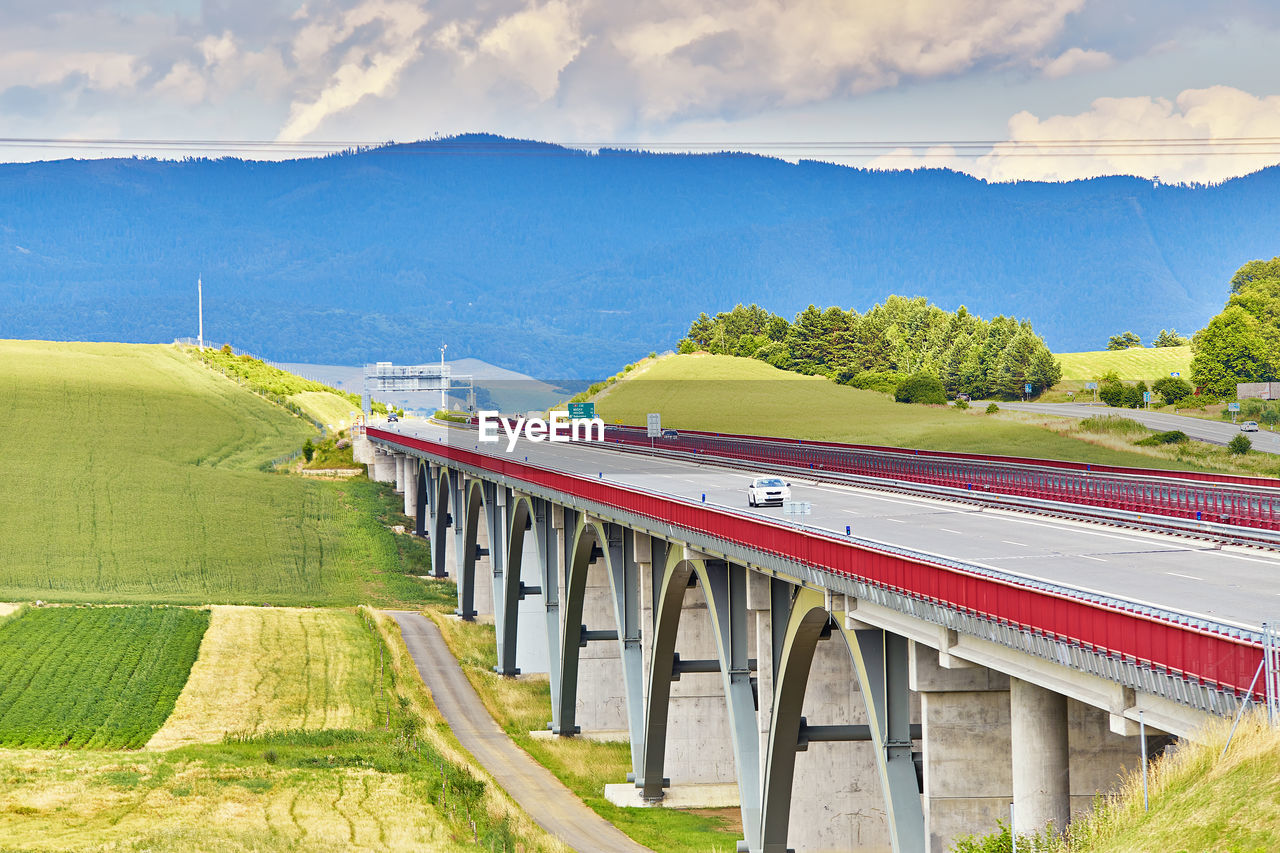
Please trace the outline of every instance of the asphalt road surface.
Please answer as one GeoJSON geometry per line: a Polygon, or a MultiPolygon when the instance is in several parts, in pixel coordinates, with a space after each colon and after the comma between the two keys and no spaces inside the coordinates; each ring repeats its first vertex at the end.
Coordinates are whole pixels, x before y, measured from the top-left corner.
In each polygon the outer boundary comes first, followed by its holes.
{"type": "Polygon", "coordinates": [[[542,827],[580,853],[645,853],[648,849],[638,844],[593,811],[549,772],[513,743],[492,718],[448,649],[436,625],[418,612],[388,611],[399,625],[408,650],[434,701],[460,742],[495,779],[502,788],[542,827]]]}
{"type": "Polygon", "coordinates": [[[1224,446],[1236,435],[1243,434],[1249,438],[1255,450],[1267,453],[1280,454],[1280,434],[1272,432],[1263,427],[1257,432],[1242,433],[1237,424],[1161,412],[1151,412],[1141,409],[1116,408],[1078,403],[1047,404],[1037,403],[999,402],[999,407],[1012,410],[1077,418],[1083,418],[1095,415],[1113,415],[1127,418],[1159,431],[1181,430],[1191,438],[1224,446]]]}
{"type": "Polygon", "coordinates": [[[694,501],[700,501],[741,512],[844,534],[847,526],[853,536],[1018,575],[1256,629],[1264,621],[1280,621],[1280,555],[1243,547],[1214,545],[1187,538],[1113,528],[1107,526],[847,486],[815,483],[790,475],[793,500],[812,502],[810,516],[786,516],[779,507],[749,508],[746,503],[746,487],[754,474],[690,461],[661,459],[596,445],[520,441],[508,457],[506,442],[477,444],[476,432],[401,422],[397,431],[434,441],[442,440],[474,450],[588,476],[694,501]]]}

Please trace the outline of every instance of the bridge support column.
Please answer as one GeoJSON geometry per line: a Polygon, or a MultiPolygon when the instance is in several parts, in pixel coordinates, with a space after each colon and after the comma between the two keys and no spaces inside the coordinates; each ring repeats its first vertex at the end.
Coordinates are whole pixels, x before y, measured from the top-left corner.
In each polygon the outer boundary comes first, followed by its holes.
{"type": "Polygon", "coordinates": [[[944,668],[939,665],[939,652],[929,647],[912,642],[910,661],[910,689],[919,692],[923,735],[923,805],[929,853],[945,853],[957,837],[992,830],[1000,820],[1006,820],[1013,789],[1009,721],[1010,705],[1008,676],[983,667],[944,668]]]}
{"type": "Polygon", "coordinates": [[[419,460],[412,456],[406,456],[404,460],[403,490],[404,500],[404,514],[414,521],[414,529],[416,533],[417,524],[418,478],[419,460]]]}
{"type": "Polygon", "coordinates": [[[377,482],[385,483],[395,481],[395,455],[390,452],[375,448],[372,463],[369,468],[370,477],[377,482]]]}
{"type": "Polygon", "coordinates": [[[1010,708],[1014,815],[1014,832],[1027,834],[1042,831],[1050,822],[1056,831],[1065,830],[1070,813],[1069,745],[1066,696],[1017,678],[1010,678],[1010,708]]]}
{"type": "Polygon", "coordinates": [[[402,453],[395,453],[394,456],[395,471],[394,476],[394,491],[401,494],[405,491],[407,455],[402,453]]]}

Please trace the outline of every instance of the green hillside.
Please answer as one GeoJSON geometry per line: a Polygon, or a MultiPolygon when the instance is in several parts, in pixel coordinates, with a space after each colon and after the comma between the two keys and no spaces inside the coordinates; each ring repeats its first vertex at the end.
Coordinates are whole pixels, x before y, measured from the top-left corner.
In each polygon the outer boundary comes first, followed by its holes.
{"type": "Polygon", "coordinates": [[[6,487],[0,491],[0,516],[6,523],[0,542],[0,600],[133,601],[197,603],[351,604],[362,601],[409,602],[419,598],[422,586],[404,575],[394,537],[375,521],[376,487],[367,481],[314,482],[262,470],[266,462],[296,449],[315,432],[313,426],[166,346],[5,341],[0,342],[0,394],[9,415],[0,449],[6,487]]]}
{"type": "Polygon", "coordinates": [[[887,395],[840,386],[827,379],[778,370],[758,360],[693,353],[660,359],[606,389],[598,397],[597,412],[608,422],[644,425],[647,412],[661,412],[663,427],[746,433],[848,442],[1086,461],[1097,463],[1150,467],[1182,467],[1171,461],[1097,445],[1034,425],[985,415],[980,407],[961,412],[951,407],[897,404],[887,395]]]}
{"type": "Polygon", "coordinates": [[[1186,379],[1190,379],[1191,347],[1187,345],[1178,347],[1131,348],[1123,350],[1055,354],[1062,366],[1062,378],[1063,382],[1093,380],[1112,370],[1122,379],[1153,381],[1177,371],[1186,379]]]}

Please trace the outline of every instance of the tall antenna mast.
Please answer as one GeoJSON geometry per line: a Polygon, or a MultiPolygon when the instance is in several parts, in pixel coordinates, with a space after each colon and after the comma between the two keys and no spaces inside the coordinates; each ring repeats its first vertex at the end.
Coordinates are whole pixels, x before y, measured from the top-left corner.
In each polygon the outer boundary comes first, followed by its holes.
{"type": "Polygon", "coordinates": [[[447,411],[448,407],[447,398],[447,391],[448,383],[445,378],[445,351],[447,348],[447,344],[443,342],[440,349],[441,355],[441,401],[440,408],[447,411]]]}
{"type": "Polygon", "coordinates": [[[198,347],[203,351],[203,321],[202,298],[202,277],[198,275],[198,347]]]}

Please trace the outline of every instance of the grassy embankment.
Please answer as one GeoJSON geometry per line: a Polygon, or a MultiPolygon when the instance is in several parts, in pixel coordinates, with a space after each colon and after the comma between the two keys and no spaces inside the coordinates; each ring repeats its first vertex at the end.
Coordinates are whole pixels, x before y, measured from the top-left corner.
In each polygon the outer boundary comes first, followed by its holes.
{"type": "MultiPolygon", "coordinates": [[[[216,607],[199,657],[173,715],[145,750],[124,753],[95,750],[0,750],[0,849],[44,850],[253,851],[298,850],[540,850],[561,853],[563,846],[543,833],[481,772],[475,771],[438,714],[412,667],[394,622],[370,612],[216,607]]],[[[18,626],[30,613],[15,617],[9,625],[18,626]]],[[[76,610],[52,608],[53,617],[76,610]]]]}
{"type": "Polygon", "coordinates": [[[604,785],[624,782],[632,767],[628,744],[597,742],[581,738],[533,738],[529,732],[544,730],[550,715],[550,689],[547,677],[533,675],[512,679],[503,678],[493,671],[497,663],[494,626],[451,619],[442,607],[428,611],[440,627],[447,644],[491,714],[513,741],[549,770],[590,807],[641,844],[660,851],[708,851],[731,853],[742,833],[739,809],[678,810],[617,807],[604,799],[604,785]]]}
{"type": "Polygon", "coordinates": [[[1058,387],[1076,391],[1076,385],[1082,388],[1085,381],[1095,380],[1109,372],[1114,372],[1122,380],[1143,380],[1149,383],[1177,371],[1185,379],[1190,380],[1191,346],[1131,348],[1122,350],[1054,354],[1063,367],[1062,381],[1058,387]]]}
{"type": "Polygon", "coordinates": [[[963,411],[953,407],[898,404],[887,395],[840,386],[827,379],[778,370],[754,359],[697,354],[672,356],[644,364],[595,396],[598,414],[608,423],[644,424],[647,412],[661,412],[664,427],[745,433],[938,450],[989,453],[1139,467],[1235,471],[1273,474],[1274,460],[1260,458],[1241,462],[1220,449],[1197,443],[1164,447],[1135,447],[1131,442],[1150,431],[1133,436],[1079,424],[1079,420],[1005,411],[989,416],[980,405],[963,411]]]}
{"type": "Polygon", "coordinates": [[[422,565],[403,565],[404,546],[374,516],[390,501],[383,488],[362,478],[345,482],[318,482],[264,472],[263,463],[295,449],[316,432],[311,424],[201,366],[168,346],[0,341],[0,395],[8,402],[12,425],[0,446],[0,463],[8,477],[0,501],[6,534],[0,538],[0,599],[105,602],[221,603],[410,606],[432,600],[434,590],[409,575],[423,573],[422,565]]]}

